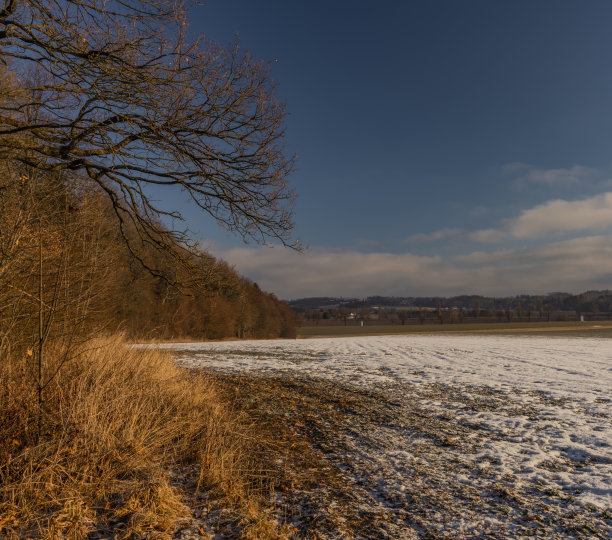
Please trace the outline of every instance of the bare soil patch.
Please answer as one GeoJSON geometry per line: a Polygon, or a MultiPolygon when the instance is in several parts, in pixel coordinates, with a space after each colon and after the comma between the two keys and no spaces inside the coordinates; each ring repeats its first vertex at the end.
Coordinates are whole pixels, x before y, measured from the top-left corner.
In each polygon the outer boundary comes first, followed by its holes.
{"type": "MultiPolygon", "coordinates": [[[[539,410],[484,387],[460,387],[431,383],[419,388],[398,384],[370,390],[322,379],[285,375],[270,377],[216,374],[217,381],[232,392],[237,406],[276,423],[294,439],[282,464],[288,477],[276,496],[276,515],[296,532],[299,538],[454,538],[461,535],[472,538],[515,538],[535,536],[550,538],[608,538],[612,533],[612,514],[610,510],[579,504],[571,492],[556,489],[541,483],[520,481],[512,474],[499,474],[493,463],[479,462],[472,457],[491,439],[501,436],[480,423],[457,418],[454,409],[535,417],[539,410]],[[448,403],[447,412],[427,406],[429,402],[448,403]]],[[[581,465],[560,459],[540,466],[568,468],[581,465]]]]}

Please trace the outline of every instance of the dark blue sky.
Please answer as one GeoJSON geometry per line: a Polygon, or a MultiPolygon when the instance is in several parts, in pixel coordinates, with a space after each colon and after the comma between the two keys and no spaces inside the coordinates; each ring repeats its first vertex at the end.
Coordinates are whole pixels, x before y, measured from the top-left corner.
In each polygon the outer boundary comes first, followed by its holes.
{"type": "Polygon", "coordinates": [[[429,0],[404,2],[211,0],[191,12],[191,31],[227,44],[238,34],[241,45],[257,58],[271,60],[280,97],[288,104],[287,150],[298,155],[297,170],[291,182],[298,195],[295,216],[297,237],[312,249],[298,257],[284,250],[241,246],[241,242],[188,209],[189,226],[217,253],[284,298],[308,295],[511,293],[610,288],[612,203],[612,121],[612,2],[552,1],[429,0]]]}

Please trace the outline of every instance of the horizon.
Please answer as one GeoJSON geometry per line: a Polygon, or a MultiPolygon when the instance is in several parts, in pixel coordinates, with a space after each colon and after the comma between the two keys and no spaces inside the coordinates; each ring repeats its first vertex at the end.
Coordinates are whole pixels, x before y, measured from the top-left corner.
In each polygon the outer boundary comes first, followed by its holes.
{"type": "Polygon", "coordinates": [[[402,299],[440,298],[450,299],[464,297],[476,297],[486,299],[500,299],[517,298],[530,297],[528,298],[540,297],[561,296],[566,295],[576,297],[591,293],[602,293],[609,294],[609,290],[590,290],[577,293],[573,293],[565,291],[554,291],[542,294],[516,294],[504,296],[490,296],[478,294],[461,294],[442,296],[430,295],[414,296],[416,295],[402,296],[394,296],[370,295],[363,297],[326,296],[315,296],[289,299],[284,301],[290,302],[319,298],[324,299],[329,299],[347,301],[362,301],[370,299],[380,298],[387,299],[391,298],[402,299]]]}

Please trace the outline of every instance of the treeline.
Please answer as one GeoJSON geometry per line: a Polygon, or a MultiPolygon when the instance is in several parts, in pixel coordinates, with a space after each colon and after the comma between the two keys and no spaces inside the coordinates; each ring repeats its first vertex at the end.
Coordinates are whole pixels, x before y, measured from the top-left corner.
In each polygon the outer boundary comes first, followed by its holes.
{"type": "MultiPolygon", "coordinates": [[[[74,342],[95,332],[123,331],[131,339],[205,339],[294,337],[297,330],[292,310],[273,295],[261,291],[256,284],[240,276],[224,262],[201,250],[187,250],[178,243],[171,249],[160,249],[156,234],[141,235],[130,221],[130,216],[117,212],[106,193],[80,181],[77,174],[43,172],[5,159],[0,165],[0,348],[26,349],[37,343],[41,348],[49,341],[74,342]]],[[[159,236],[164,234],[165,228],[158,223],[159,236]]]]}
{"type": "Polygon", "coordinates": [[[488,311],[496,312],[509,310],[538,311],[571,311],[596,313],[612,311],[612,292],[606,291],[589,291],[576,295],[560,292],[551,293],[544,295],[519,295],[507,297],[490,297],[478,295],[464,295],[449,297],[397,297],[371,296],[363,299],[334,297],[317,297],[298,299],[289,301],[289,305],[299,313],[307,310],[334,309],[359,310],[377,307],[400,308],[414,308],[445,309],[488,311]]]}
{"type": "Polygon", "coordinates": [[[206,253],[202,253],[199,263],[207,272],[207,282],[178,288],[161,277],[153,276],[136,264],[131,265],[115,295],[122,300],[116,315],[116,324],[122,324],[131,338],[179,339],[184,338],[207,340],[229,338],[294,338],[297,332],[296,319],[290,307],[272,294],[262,291],[257,284],[240,276],[223,261],[217,259],[206,253]]]}
{"type": "Polygon", "coordinates": [[[535,322],[555,322],[584,320],[588,321],[607,320],[612,319],[612,314],[608,312],[554,310],[547,306],[536,310],[524,309],[519,306],[515,309],[481,309],[477,306],[472,310],[443,307],[431,308],[424,307],[416,308],[377,307],[354,310],[342,308],[301,309],[296,314],[300,325],[305,326],[317,325],[332,326],[358,326],[365,322],[368,326],[375,325],[409,325],[516,322],[520,323],[535,322]]]}

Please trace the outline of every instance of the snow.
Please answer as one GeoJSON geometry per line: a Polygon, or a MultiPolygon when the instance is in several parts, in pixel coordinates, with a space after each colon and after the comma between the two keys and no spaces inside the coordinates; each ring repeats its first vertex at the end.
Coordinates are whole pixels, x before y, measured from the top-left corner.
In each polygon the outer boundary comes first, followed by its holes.
{"type": "MultiPolygon", "coordinates": [[[[512,479],[517,488],[523,484],[545,486],[549,493],[563,492],[581,505],[604,509],[612,507],[612,340],[596,338],[475,335],[402,335],[315,339],[164,344],[159,347],[172,349],[177,359],[191,366],[273,375],[280,373],[329,379],[365,388],[382,389],[400,394],[407,388],[422,396],[423,406],[437,414],[453,415],[457,423],[476,426],[487,435],[469,457],[484,475],[512,479]],[[437,398],[430,390],[442,384],[448,390],[437,398]],[[448,398],[452,389],[462,398],[448,398]]],[[[410,441],[399,440],[383,452],[372,451],[371,460],[385,460],[386,490],[401,493],[405,484],[400,471],[408,461],[421,459],[411,455],[410,441]]],[[[458,471],[455,481],[467,483],[474,482],[472,477],[458,471]]],[[[467,531],[465,524],[455,523],[457,529],[467,531]]]]}

